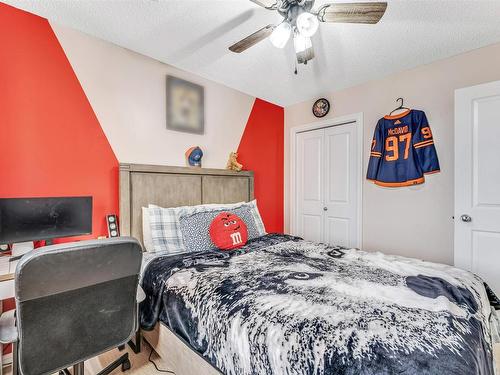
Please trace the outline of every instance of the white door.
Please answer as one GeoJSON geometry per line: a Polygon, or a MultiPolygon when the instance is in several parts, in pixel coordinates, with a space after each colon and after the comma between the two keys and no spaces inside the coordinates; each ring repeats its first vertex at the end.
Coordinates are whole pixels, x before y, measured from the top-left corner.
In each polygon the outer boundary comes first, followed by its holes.
{"type": "Polygon", "coordinates": [[[325,148],[324,191],[325,235],[323,241],[329,243],[349,247],[358,247],[357,240],[357,176],[356,170],[358,154],[356,150],[356,124],[346,124],[325,129],[325,148]]]}
{"type": "Polygon", "coordinates": [[[297,208],[297,235],[311,241],[322,242],[324,237],[323,224],[323,181],[324,159],[323,155],[324,145],[324,129],[297,134],[296,153],[297,160],[296,161],[297,170],[296,174],[297,208]]]}
{"type": "Polygon", "coordinates": [[[484,279],[496,293],[500,295],[500,81],[457,90],[455,94],[455,242],[455,265],[474,272],[484,279]]]}
{"type": "Polygon", "coordinates": [[[308,240],[350,247],[358,247],[358,224],[357,220],[358,198],[358,175],[357,171],[358,161],[356,123],[350,123],[296,134],[296,234],[308,240]]]}

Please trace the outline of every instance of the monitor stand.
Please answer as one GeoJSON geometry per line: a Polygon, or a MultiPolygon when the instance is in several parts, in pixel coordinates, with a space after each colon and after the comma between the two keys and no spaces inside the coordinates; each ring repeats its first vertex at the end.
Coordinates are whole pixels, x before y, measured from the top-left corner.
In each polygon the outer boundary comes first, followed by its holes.
{"type": "Polygon", "coordinates": [[[21,256],[33,250],[34,246],[33,241],[28,241],[26,242],[14,243],[11,248],[12,252],[12,256],[21,256]]]}
{"type": "MultiPolygon", "coordinates": [[[[23,243],[15,244],[13,246],[12,255],[10,258],[11,262],[19,260],[23,255],[29,252],[34,249],[33,244],[33,242],[27,242],[23,243]]],[[[53,239],[47,239],[44,246],[49,246],[54,244],[53,239]]]]}
{"type": "MultiPolygon", "coordinates": [[[[31,247],[28,245],[30,242],[26,242],[24,243],[16,244],[18,248],[16,252],[14,248],[15,244],[13,247],[14,251],[13,250],[12,255],[9,259],[10,263],[19,260],[25,254],[29,252],[34,249],[33,246],[33,242],[31,242],[31,243],[31,247]]],[[[53,239],[49,239],[45,240],[45,246],[50,246],[54,244],[53,239]]]]}
{"type": "Polygon", "coordinates": [[[13,244],[11,250],[12,255],[9,259],[10,262],[16,261],[20,259],[23,255],[33,250],[34,246],[33,241],[26,241],[28,242],[17,243],[13,244]]]}

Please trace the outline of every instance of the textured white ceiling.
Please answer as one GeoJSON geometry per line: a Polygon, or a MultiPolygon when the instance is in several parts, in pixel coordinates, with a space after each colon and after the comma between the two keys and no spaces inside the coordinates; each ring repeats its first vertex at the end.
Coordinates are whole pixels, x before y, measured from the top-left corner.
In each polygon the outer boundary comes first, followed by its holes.
{"type": "MultiPolygon", "coordinates": [[[[328,92],[338,90],[393,73],[500,41],[500,0],[390,0],[386,14],[378,25],[321,24],[313,40],[317,57],[306,66],[299,65],[299,75],[294,75],[294,56],[292,42],[283,50],[275,49],[267,39],[242,54],[232,54],[227,47],[265,25],[278,22],[282,18],[275,12],[266,10],[247,0],[6,0],[7,3],[167,63],[283,106],[318,97],[328,92]]],[[[315,8],[332,1],[317,0],[315,8]]]]}

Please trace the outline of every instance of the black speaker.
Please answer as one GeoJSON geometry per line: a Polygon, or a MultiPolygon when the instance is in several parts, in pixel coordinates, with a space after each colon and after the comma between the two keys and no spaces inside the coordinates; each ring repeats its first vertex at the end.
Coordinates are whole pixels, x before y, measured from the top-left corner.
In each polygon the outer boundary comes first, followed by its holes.
{"type": "Polygon", "coordinates": [[[118,219],[116,214],[110,214],[106,216],[107,225],[108,229],[108,234],[109,238],[118,237],[120,236],[118,224],[118,219]]]}

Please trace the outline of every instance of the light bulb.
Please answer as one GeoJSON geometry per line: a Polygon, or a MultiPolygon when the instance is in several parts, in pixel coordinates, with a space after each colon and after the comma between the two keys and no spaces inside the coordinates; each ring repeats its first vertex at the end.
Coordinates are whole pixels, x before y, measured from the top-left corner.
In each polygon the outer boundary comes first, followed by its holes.
{"type": "Polygon", "coordinates": [[[301,53],[312,47],[312,44],[311,39],[300,34],[296,34],[294,38],[294,45],[296,53],[301,53]]]}
{"type": "Polygon", "coordinates": [[[297,17],[296,22],[297,29],[301,35],[305,37],[309,37],[313,36],[316,32],[319,26],[319,22],[316,16],[308,12],[303,12],[297,17]]]}
{"type": "Polygon", "coordinates": [[[310,38],[304,36],[297,32],[294,36],[294,46],[296,54],[297,62],[300,64],[307,64],[307,60],[308,61],[314,58],[314,51],[312,47],[312,43],[310,38]]]}
{"type": "Polygon", "coordinates": [[[280,48],[284,48],[290,37],[290,35],[292,30],[291,25],[287,22],[283,22],[280,24],[274,29],[269,38],[271,42],[275,47],[280,48]]]}

